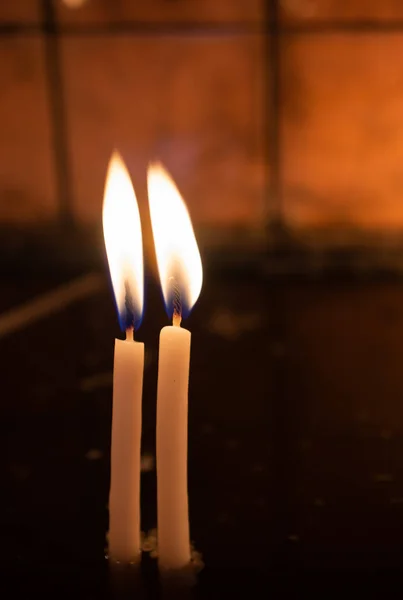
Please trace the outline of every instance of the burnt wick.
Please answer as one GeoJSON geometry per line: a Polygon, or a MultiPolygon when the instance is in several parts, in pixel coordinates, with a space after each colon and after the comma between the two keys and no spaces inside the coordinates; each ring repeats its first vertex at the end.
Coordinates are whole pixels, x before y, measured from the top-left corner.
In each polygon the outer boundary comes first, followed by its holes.
{"type": "Polygon", "coordinates": [[[169,283],[172,294],[173,311],[173,315],[172,319],[173,321],[173,325],[179,327],[181,323],[182,317],[182,305],[181,296],[177,280],[173,277],[169,277],[169,283]]]}
{"type": "Polygon", "coordinates": [[[127,327],[126,325],[126,334],[128,339],[133,339],[133,333],[128,337],[127,332],[130,330],[134,330],[134,306],[133,299],[129,283],[126,279],[124,284],[125,288],[125,301],[126,321],[127,327]]]}

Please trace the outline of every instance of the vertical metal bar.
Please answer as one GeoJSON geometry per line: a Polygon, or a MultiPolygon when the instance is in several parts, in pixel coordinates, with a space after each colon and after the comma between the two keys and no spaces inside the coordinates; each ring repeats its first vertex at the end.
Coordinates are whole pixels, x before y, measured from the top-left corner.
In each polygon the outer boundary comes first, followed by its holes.
{"type": "MultiPolygon", "coordinates": [[[[292,506],[294,470],[295,444],[291,437],[292,425],[292,407],[288,398],[286,381],[287,373],[287,359],[285,353],[287,342],[287,321],[286,292],[281,284],[270,285],[270,297],[272,316],[270,328],[270,353],[273,366],[273,377],[270,391],[273,395],[270,408],[270,429],[272,442],[275,489],[273,529],[272,536],[274,541],[272,559],[275,572],[286,572],[295,560],[286,537],[293,532],[293,524],[294,520],[292,506]]],[[[281,260],[289,244],[283,217],[281,169],[281,42],[280,35],[281,27],[279,15],[279,0],[266,0],[267,36],[267,70],[268,108],[267,147],[270,175],[268,190],[268,242],[274,252],[274,260],[281,260]]]]}
{"type": "Polygon", "coordinates": [[[267,116],[268,120],[267,127],[267,151],[270,174],[268,189],[268,234],[276,239],[277,233],[283,229],[281,176],[281,145],[280,122],[280,93],[281,75],[280,70],[281,66],[280,61],[279,11],[278,0],[266,0],[266,18],[267,78],[267,116]]]}
{"type": "Polygon", "coordinates": [[[59,218],[62,224],[69,225],[73,223],[72,193],[67,138],[66,113],[63,80],[61,67],[60,46],[56,16],[54,11],[53,0],[42,0],[43,22],[45,53],[45,62],[47,78],[48,92],[50,110],[54,163],[56,175],[56,190],[59,207],[59,218]]]}

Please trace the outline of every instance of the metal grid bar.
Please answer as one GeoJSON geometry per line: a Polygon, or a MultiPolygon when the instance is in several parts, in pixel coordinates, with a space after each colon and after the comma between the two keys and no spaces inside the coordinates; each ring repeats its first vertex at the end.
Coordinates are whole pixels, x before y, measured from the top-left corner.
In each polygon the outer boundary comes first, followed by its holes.
{"type": "MultiPolygon", "coordinates": [[[[183,35],[188,36],[229,36],[265,34],[268,30],[264,23],[211,23],[207,22],[201,23],[189,22],[171,23],[133,22],[100,23],[57,25],[57,36],[76,37],[106,35],[116,36],[123,35],[146,36],[167,35],[178,36],[183,35]]],[[[388,21],[325,21],[294,23],[283,23],[280,18],[276,17],[276,34],[291,34],[295,35],[339,33],[369,33],[374,34],[403,33],[403,19],[388,21]]],[[[0,24],[0,36],[37,35],[44,35],[43,25],[39,23],[4,22],[0,24]]],[[[270,4],[269,0],[265,1],[270,4]]]]}
{"type": "Polygon", "coordinates": [[[52,0],[42,0],[44,41],[45,45],[45,63],[47,78],[50,112],[56,181],[56,190],[59,207],[59,220],[65,225],[71,224],[73,220],[73,209],[71,183],[71,176],[69,159],[64,88],[60,57],[60,51],[57,25],[52,0]]]}
{"type": "MultiPolygon", "coordinates": [[[[162,23],[140,22],[119,22],[115,23],[86,24],[78,25],[57,25],[57,36],[70,37],[97,36],[107,35],[114,36],[124,35],[142,36],[216,36],[264,34],[264,26],[258,23],[254,24],[230,23],[221,24],[213,23],[162,23]]],[[[43,29],[40,24],[26,23],[0,23],[0,35],[43,35],[43,29]]]]}
{"type": "Polygon", "coordinates": [[[272,234],[277,230],[279,225],[282,221],[282,200],[280,175],[281,171],[280,164],[280,49],[278,0],[266,0],[266,20],[267,26],[266,41],[267,53],[265,74],[268,93],[266,114],[267,122],[267,156],[270,173],[267,198],[267,213],[269,218],[268,227],[272,234]]]}

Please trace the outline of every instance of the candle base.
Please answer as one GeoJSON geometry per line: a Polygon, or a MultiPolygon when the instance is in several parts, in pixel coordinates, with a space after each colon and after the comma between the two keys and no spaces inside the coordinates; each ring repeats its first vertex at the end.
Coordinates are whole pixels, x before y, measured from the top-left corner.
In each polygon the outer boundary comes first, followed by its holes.
{"type": "Polygon", "coordinates": [[[115,600],[126,600],[133,599],[133,597],[141,598],[145,594],[141,571],[141,557],[137,562],[128,564],[118,562],[108,559],[109,571],[109,585],[111,597],[115,600]]]}
{"type": "MultiPolygon", "coordinates": [[[[191,591],[197,583],[197,574],[203,569],[204,565],[201,554],[195,550],[192,544],[190,549],[191,555],[191,561],[181,569],[172,569],[164,568],[158,565],[158,570],[161,589],[164,599],[175,598],[185,598],[190,597],[191,591]]],[[[147,553],[150,558],[154,559],[158,562],[158,534],[157,530],[152,530],[145,537],[142,545],[143,553],[147,553]]]]}
{"type": "Polygon", "coordinates": [[[166,569],[158,565],[157,530],[152,530],[146,535],[142,534],[142,551],[138,561],[131,563],[123,563],[112,559],[106,556],[108,563],[110,597],[114,600],[131,600],[135,597],[139,599],[146,597],[146,592],[152,590],[164,600],[185,600],[192,597],[194,588],[198,580],[197,575],[204,567],[201,555],[191,545],[191,561],[181,569],[166,569]]]}
{"type": "Polygon", "coordinates": [[[166,569],[159,567],[159,575],[161,588],[164,600],[171,598],[185,598],[190,597],[192,590],[197,585],[197,573],[191,561],[188,565],[180,569],[166,569]]]}

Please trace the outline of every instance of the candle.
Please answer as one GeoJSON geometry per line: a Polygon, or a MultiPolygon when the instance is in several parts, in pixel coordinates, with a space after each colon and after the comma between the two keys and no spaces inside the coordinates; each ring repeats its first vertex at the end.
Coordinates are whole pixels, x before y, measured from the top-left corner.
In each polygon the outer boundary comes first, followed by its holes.
{"type": "Polygon", "coordinates": [[[110,272],[121,329],[126,333],[126,340],[115,339],[111,450],[111,474],[109,504],[109,521],[108,552],[110,561],[127,564],[137,562],[140,557],[140,468],[142,395],[144,356],[144,344],[134,341],[134,332],[140,324],[143,307],[143,259],[141,225],[137,202],[127,169],[119,155],[114,152],[109,164],[104,194],[103,217],[104,236],[110,272]]]}
{"type": "Polygon", "coordinates": [[[188,505],[187,476],[188,389],[191,335],[189,331],[181,327],[181,320],[188,315],[200,294],[202,282],[202,265],[189,214],[179,192],[170,176],[160,164],[151,164],[148,171],[148,190],[151,220],[160,280],[168,316],[172,317],[173,325],[162,328],[160,336],[157,395],[157,505],[158,527],[158,560],[160,570],[181,570],[190,563],[190,547],[188,505]]]}

